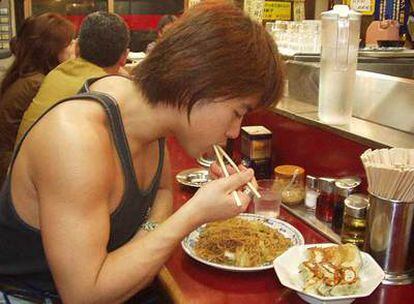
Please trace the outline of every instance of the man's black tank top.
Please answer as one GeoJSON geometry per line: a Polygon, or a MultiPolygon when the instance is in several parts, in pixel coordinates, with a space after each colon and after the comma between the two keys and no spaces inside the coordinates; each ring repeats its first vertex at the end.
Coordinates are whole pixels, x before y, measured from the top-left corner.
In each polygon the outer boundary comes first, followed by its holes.
{"type": "Polygon", "coordinates": [[[10,178],[14,162],[24,139],[36,123],[45,115],[57,105],[67,101],[75,99],[91,100],[101,103],[107,115],[112,135],[122,167],[125,185],[123,195],[120,203],[116,210],[110,215],[110,238],[106,249],[111,252],[128,242],[134,235],[145,220],[150,207],[154,201],[159,186],[163,164],[165,140],[159,138],[159,160],[156,173],[149,187],[144,190],[139,189],[125,132],[117,102],[110,96],[102,93],[94,92],[77,95],[63,100],[52,107],[38,119],[34,125],[28,130],[16,148],[14,154],[9,172],[0,192],[0,276],[6,276],[22,287],[29,286],[39,290],[55,292],[55,286],[47,262],[42,244],[40,231],[24,222],[18,215],[14,207],[11,195],[11,185],[10,178]]]}

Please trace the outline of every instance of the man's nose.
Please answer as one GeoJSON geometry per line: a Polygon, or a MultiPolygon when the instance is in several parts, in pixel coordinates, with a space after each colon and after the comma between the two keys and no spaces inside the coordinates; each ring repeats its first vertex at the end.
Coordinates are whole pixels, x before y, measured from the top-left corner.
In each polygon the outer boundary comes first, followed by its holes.
{"type": "Polygon", "coordinates": [[[226,133],[226,137],[231,139],[235,139],[239,136],[240,132],[241,124],[241,120],[242,119],[238,120],[231,125],[229,129],[226,133]]]}

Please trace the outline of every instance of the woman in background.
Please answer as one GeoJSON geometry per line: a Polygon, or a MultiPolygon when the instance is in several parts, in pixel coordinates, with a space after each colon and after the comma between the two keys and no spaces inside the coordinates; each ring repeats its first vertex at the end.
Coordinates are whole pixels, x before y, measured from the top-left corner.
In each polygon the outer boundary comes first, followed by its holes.
{"type": "Polygon", "coordinates": [[[5,76],[1,84],[0,95],[0,183],[2,184],[4,180],[12,153],[18,128],[23,115],[36,94],[45,75],[61,63],[74,56],[75,52],[72,40],[74,38],[75,30],[71,22],[58,14],[50,13],[46,13],[41,15],[30,17],[26,19],[13,43],[13,52],[15,59],[5,76]]]}

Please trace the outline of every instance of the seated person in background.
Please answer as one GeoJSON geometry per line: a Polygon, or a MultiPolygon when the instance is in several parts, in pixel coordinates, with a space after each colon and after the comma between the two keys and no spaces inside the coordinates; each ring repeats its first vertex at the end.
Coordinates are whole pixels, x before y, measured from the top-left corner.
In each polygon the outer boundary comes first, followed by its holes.
{"type": "Polygon", "coordinates": [[[74,56],[74,50],[72,42],[75,32],[74,27],[70,21],[57,14],[47,13],[40,15],[27,18],[24,22],[16,37],[10,42],[11,50],[15,57],[14,61],[8,70],[1,84],[0,97],[0,183],[2,183],[6,174],[9,163],[15,142],[16,136],[23,114],[26,110],[37,92],[46,74],[47,74],[60,63],[74,56]]]}
{"type": "MultiPolygon", "coordinates": [[[[177,20],[177,17],[174,15],[164,15],[159,21],[157,25],[157,39],[159,39],[163,34],[173,23],[173,22],[177,20]]],[[[150,43],[147,46],[145,53],[147,53],[148,54],[154,47],[157,42],[158,41],[154,41],[150,43]]]]}
{"type": "Polygon", "coordinates": [[[14,36],[10,39],[9,44],[10,51],[14,56],[16,53],[16,46],[17,38],[18,37],[14,36]]]}
{"type": "Polygon", "coordinates": [[[195,158],[210,149],[212,145],[224,143],[226,139],[238,137],[244,115],[251,110],[279,101],[284,86],[281,60],[274,41],[264,28],[231,4],[220,4],[216,1],[204,1],[190,8],[161,38],[153,50],[134,70],[131,79],[112,75],[90,82],[90,94],[66,99],[48,111],[28,132],[22,141],[18,143],[13,164],[0,194],[0,275],[8,274],[17,283],[25,283],[31,287],[59,294],[63,303],[122,303],[150,284],[163,265],[185,236],[203,223],[235,216],[246,209],[250,198],[242,189],[255,173],[250,169],[211,182],[200,188],[191,199],[167,219],[157,225],[153,210],[171,204],[172,198],[169,161],[164,142],[166,137],[174,135],[187,152],[195,158]],[[237,191],[243,206],[237,206],[232,196],[232,191],[237,191]]]}
{"type": "Polygon", "coordinates": [[[24,115],[18,132],[17,143],[30,127],[44,112],[58,101],[75,94],[80,90],[84,82],[89,78],[98,77],[109,74],[119,74],[121,69],[125,64],[128,53],[128,47],[130,39],[129,31],[125,22],[117,14],[105,12],[96,12],[88,15],[82,23],[79,31],[78,46],[79,57],[68,61],[60,65],[48,74],[45,78],[37,94],[24,115]]]}

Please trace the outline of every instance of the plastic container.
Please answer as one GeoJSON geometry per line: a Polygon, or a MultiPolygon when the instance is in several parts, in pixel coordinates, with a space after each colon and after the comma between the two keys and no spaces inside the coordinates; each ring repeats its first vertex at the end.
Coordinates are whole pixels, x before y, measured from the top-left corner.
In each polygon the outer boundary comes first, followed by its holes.
{"type": "Polygon", "coordinates": [[[355,79],[359,44],[359,39],[361,16],[360,14],[351,10],[345,5],[335,5],[332,10],[322,13],[321,50],[320,78],[319,87],[319,119],[325,123],[335,125],[344,125],[350,122],[352,114],[352,98],[355,79]]]}
{"type": "Polygon", "coordinates": [[[281,190],[282,199],[282,203],[289,205],[297,205],[303,203],[305,196],[305,186],[304,182],[305,174],[305,170],[301,167],[293,165],[283,165],[277,166],[274,170],[276,183],[281,190]],[[291,182],[295,174],[296,175],[292,183],[291,182]]]}

